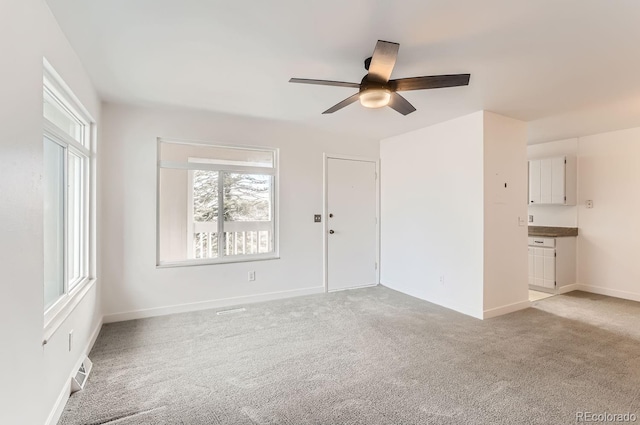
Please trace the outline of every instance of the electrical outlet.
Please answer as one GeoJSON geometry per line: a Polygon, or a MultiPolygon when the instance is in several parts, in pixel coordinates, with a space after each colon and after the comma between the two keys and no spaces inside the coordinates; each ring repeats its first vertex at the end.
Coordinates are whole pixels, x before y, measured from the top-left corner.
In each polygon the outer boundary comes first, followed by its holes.
{"type": "Polygon", "coordinates": [[[589,209],[593,208],[593,200],[586,200],[585,202],[586,208],[590,208],[589,209]]]}
{"type": "Polygon", "coordinates": [[[315,214],[314,217],[314,222],[319,223],[321,222],[321,215],[319,214],[315,214]]]}
{"type": "Polygon", "coordinates": [[[446,276],[442,275],[439,277],[439,281],[441,285],[444,285],[444,281],[445,277],[446,276]]]}
{"type": "Polygon", "coordinates": [[[525,221],[524,217],[518,217],[518,225],[520,226],[524,226],[526,225],[526,221],[525,221]]]}
{"type": "Polygon", "coordinates": [[[68,348],[70,353],[72,351],[73,345],[73,330],[72,330],[70,331],[69,332],[69,339],[68,343],[69,347],[68,348]]]}
{"type": "Polygon", "coordinates": [[[534,221],[534,216],[532,215],[528,215],[528,221],[529,223],[533,223],[534,221]]]}
{"type": "Polygon", "coordinates": [[[248,273],[248,281],[255,281],[255,271],[251,271],[249,272],[248,273]]]}

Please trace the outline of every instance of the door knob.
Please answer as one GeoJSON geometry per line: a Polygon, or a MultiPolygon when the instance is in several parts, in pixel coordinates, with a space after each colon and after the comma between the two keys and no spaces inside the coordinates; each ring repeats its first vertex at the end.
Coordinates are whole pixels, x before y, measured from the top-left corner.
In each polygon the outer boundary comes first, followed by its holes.
{"type": "Polygon", "coordinates": [[[330,235],[331,234],[334,234],[335,233],[334,230],[329,230],[330,235]]]}

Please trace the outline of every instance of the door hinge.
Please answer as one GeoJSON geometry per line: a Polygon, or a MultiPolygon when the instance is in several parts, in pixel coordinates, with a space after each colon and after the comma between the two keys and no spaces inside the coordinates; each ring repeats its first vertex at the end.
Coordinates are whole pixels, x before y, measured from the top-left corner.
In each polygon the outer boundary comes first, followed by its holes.
{"type": "Polygon", "coordinates": [[[554,252],[554,257],[557,257],[557,252],[554,252]]]}
{"type": "Polygon", "coordinates": [[[567,199],[565,195],[564,200],[565,202],[567,199]]]}
{"type": "Polygon", "coordinates": [[[567,163],[567,161],[565,157],[564,162],[566,165],[567,163]]]}

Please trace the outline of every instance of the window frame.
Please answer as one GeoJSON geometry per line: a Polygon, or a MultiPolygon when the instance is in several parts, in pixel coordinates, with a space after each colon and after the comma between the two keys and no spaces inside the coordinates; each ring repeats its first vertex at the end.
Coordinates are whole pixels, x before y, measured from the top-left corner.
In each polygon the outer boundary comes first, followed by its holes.
{"type": "MultiPolygon", "coordinates": [[[[195,266],[259,261],[279,259],[279,149],[265,146],[234,145],[200,141],[161,138],[157,138],[156,195],[156,268],[165,268],[195,266]],[[266,253],[231,255],[200,259],[189,259],[177,261],[162,261],[160,257],[160,237],[161,233],[160,224],[160,171],[163,169],[186,170],[188,175],[187,217],[187,226],[193,222],[192,211],[193,197],[192,190],[194,170],[207,170],[219,172],[218,181],[220,185],[222,172],[248,174],[269,175],[273,177],[271,189],[272,216],[271,220],[273,232],[273,250],[266,253]],[[161,155],[161,143],[177,144],[217,148],[252,151],[271,152],[273,156],[273,167],[249,166],[230,164],[215,164],[206,162],[207,158],[188,158],[196,160],[185,162],[162,160],[161,155]]],[[[224,211],[223,202],[218,208],[218,228],[224,225],[224,220],[221,221],[224,211]]],[[[223,250],[219,240],[219,252],[223,250]]],[[[187,250],[191,249],[188,242],[187,250]]]]}
{"type": "Polygon", "coordinates": [[[95,122],[55,71],[45,60],[43,74],[43,127],[42,132],[43,138],[59,145],[64,149],[63,175],[63,293],[48,307],[43,306],[44,324],[45,330],[57,327],[56,323],[61,323],[60,317],[71,312],[69,306],[75,305],[86,291],[90,283],[95,281],[94,237],[95,221],[94,209],[95,189],[95,122]],[[81,237],[80,258],[81,276],[73,282],[69,280],[71,264],[70,260],[69,221],[69,199],[70,195],[69,184],[69,155],[76,155],[81,161],[81,176],[80,201],[82,217],[80,227],[81,237]],[[54,106],[68,114],[82,126],[81,140],[77,140],[64,130],[44,116],[44,108],[45,96],[50,98],[55,102],[54,106]]]}

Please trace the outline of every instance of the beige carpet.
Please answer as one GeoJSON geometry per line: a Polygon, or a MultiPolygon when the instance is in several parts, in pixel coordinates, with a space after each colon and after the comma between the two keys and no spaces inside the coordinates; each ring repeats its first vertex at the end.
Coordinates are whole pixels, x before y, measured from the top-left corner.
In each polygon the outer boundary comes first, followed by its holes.
{"type": "Polygon", "coordinates": [[[244,306],[247,311],[231,315],[217,315],[213,310],[105,325],[92,352],[94,367],[86,389],[71,396],[59,424],[328,424],[575,424],[578,411],[640,414],[640,304],[581,293],[564,294],[533,303],[536,307],[483,322],[381,287],[376,287],[244,306]]]}

